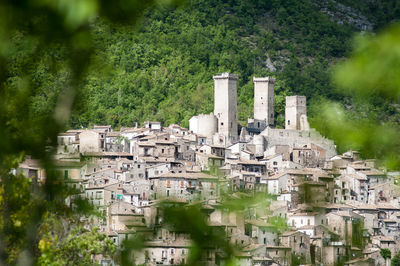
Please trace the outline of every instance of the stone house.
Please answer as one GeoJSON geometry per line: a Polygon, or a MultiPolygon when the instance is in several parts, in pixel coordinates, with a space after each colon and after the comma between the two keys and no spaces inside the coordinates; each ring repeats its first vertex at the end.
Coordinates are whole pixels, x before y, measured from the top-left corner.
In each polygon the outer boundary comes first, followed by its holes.
{"type": "Polygon", "coordinates": [[[236,143],[231,145],[226,148],[226,154],[227,158],[239,158],[240,152],[244,150],[246,147],[247,142],[245,142],[240,141],[236,143]]]}
{"type": "Polygon", "coordinates": [[[154,199],[170,198],[181,199],[190,201],[196,199],[206,199],[212,197],[216,197],[218,194],[218,178],[199,172],[188,172],[182,169],[183,170],[172,170],[170,171],[151,178],[152,182],[152,187],[154,199]]]}
{"type": "Polygon", "coordinates": [[[124,201],[134,205],[135,206],[139,207],[148,205],[150,200],[152,197],[151,183],[150,180],[135,178],[128,183],[123,185],[123,195],[124,201]]]}
{"type": "Polygon", "coordinates": [[[105,141],[106,133],[101,132],[94,130],[85,130],[80,133],[79,137],[80,141],[80,152],[84,154],[86,153],[101,152],[105,152],[106,150],[106,146],[105,141]]]}
{"type": "Polygon", "coordinates": [[[144,128],[148,128],[155,131],[161,131],[162,129],[161,122],[151,121],[145,121],[144,124],[144,128]]]}
{"type": "Polygon", "coordinates": [[[64,132],[66,133],[62,133],[58,134],[57,139],[58,146],[57,147],[57,154],[62,154],[79,153],[80,149],[80,141],[79,136],[80,132],[64,132]]]}
{"type": "Polygon", "coordinates": [[[268,170],[270,170],[276,173],[281,170],[283,169],[283,158],[282,154],[273,154],[275,155],[271,155],[267,156],[260,160],[261,162],[265,162],[268,170]]]}
{"type": "Polygon", "coordinates": [[[200,152],[196,152],[196,164],[200,166],[201,170],[208,170],[211,168],[219,168],[223,166],[224,164],[224,158],[222,157],[217,156],[205,153],[200,152]]]}
{"type": "Polygon", "coordinates": [[[290,247],[279,246],[271,245],[256,244],[252,244],[247,247],[244,248],[243,251],[248,252],[253,256],[251,257],[264,258],[269,258],[279,265],[284,265],[286,266],[291,265],[291,252],[290,247]]]}
{"type": "MultiPolygon", "coordinates": [[[[145,169],[145,177],[147,178],[151,178],[167,172],[172,168],[171,163],[159,163],[161,164],[156,164],[152,166],[147,166],[145,169]]],[[[145,166],[146,166],[146,164],[142,165],[145,166]]]]}
{"type": "Polygon", "coordinates": [[[292,202],[293,206],[297,206],[297,204],[314,204],[321,205],[329,202],[329,197],[328,192],[326,188],[326,184],[321,182],[309,181],[305,181],[300,183],[293,185],[293,189],[294,189],[298,197],[292,197],[292,202]]]}
{"type": "Polygon", "coordinates": [[[108,216],[107,225],[110,230],[118,231],[123,230],[128,230],[136,228],[146,227],[146,221],[143,212],[138,208],[126,202],[118,201],[111,204],[108,208],[108,216]]]}
{"type": "Polygon", "coordinates": [[[346,246],[352,246],[361,247],[363,244],[363,237],[362,237],[364,225],[364,217],[354,212],[350,211],[338,211],[334,212],[331,212],[326,215],[328,223],[327,226],[334,232],[340,235],[344,242],[346,246]]]}
{"type": "Polygon", "coordinates": [[[299,256],[303,258],[304,258],[304,263],[308,264],[311,263],[310,250],[310,239],[309,235],[306,234],[298,231],[287,231],[282,233],[279,237],[280,243],[280,245],[288,247],[290,247],[293,256],[299,256]]]}
{"type": "Polygon", "coordinates": [[[245,235],[246,235],[253,239],[255,244],[275,245],[277,244],[278,236],[276,228],[272,225],[262,220],[256,219],[252,220],[245,220],[245,235]]]}
{"type": "MultiPolygon", "coordinates": [[[[293,212],[289,212],[288,215],[288,225],[295,228],[300,228],[304,226],[315,226],[323,224],[326,224],[326,220],[325,215],[315,212],[295,211],[293,212]]],[[[314,232],[313,231],[311,236],[313,236],[314,232]]]]}
{"type": "Polygon", "coordinates": [[[112,132],[113,130],[111,125],[94,125],[93,130],[103,133],[105,133],[112,132]]]}
{"type": "Polygon", "coordinates": [[[331,242],[327,245],[323,247],[321,256],[320,258],[316,258],[317,260],[323,263],[323,265],[337,265],[344,262],[346,259],[346,247],[343,242],[337,241],[339,242],[331,242]]]}
{"type": "Polygon", "coordinates": [[[276,174],[272,176],[265,177],[261,178],[266,181],[268,188],[268,193],[273,195],[277,195],[284,191],[287,191],[287,184],[289,176],[286,172],[281,172],[283,173],[276,174]]]}
{"type": "Polygon", "coordinates": [[[130,152],[130,145],[129,141],[126,137],[122,136],[120,132],[108,132],[105,137],[105,141],[106,151],[111,152],[130,152]]]}

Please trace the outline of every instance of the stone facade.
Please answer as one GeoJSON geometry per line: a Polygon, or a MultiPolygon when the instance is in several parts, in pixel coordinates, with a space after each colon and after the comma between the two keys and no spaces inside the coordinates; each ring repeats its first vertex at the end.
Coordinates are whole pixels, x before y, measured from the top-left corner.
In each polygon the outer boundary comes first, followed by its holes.
{"type": "Polygon", "coordinates": [[[253,77],[254,87],[254,127],[258,128],[262,130],[269,125],[274,125],[274,89],[275,79],[268,77],[259,78],[253,77]]]}
{"type": "Polygon", "coordinates": [[[237,109],[237,82],[238,76],[228,73],[223,73],[219,75],[213,76],[214,82],[214,114],[218,119],[218,133],[223,135],[230,141],[238,139],[237,109]]]}
{"type": "Polygon", "coordinates": [[[305,117],[307,117],[306,98],[305,96],[287,96],[286,98],[285,119],[285,129],[296,130],[300,130],[302,129],[301,124],[302,123],[301,119],[305,117]]]}

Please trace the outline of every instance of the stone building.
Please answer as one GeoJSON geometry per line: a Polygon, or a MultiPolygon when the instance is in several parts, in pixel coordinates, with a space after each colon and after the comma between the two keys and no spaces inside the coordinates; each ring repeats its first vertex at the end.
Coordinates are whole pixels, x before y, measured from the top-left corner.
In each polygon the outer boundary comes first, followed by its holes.
{"type": "Polygon", "coordinates": [[[106,133],[100,132],[93,130],[85,130],[79,135],[80,141],[80,152],[82,153],[95,152],[104,152],[106,147],[105,146],[105,139],[106,133]]]}
{"type": "Polygon", "coordinates": [[[153,191],[154,199],[163,199],[168,198],[189,201],[197,199],[204,199],[216,197],[217,195],[218,178],[199,172],[187,172],[184,170],[172,170],[170,171],[151,178],[152,182],[152,186],[151,187],[153,191]]]}
{"type": "Polygon", "coordinates": [[[254,127],[263,130],[266,126],[270,125],[274,125],[274,89],[275,79],[269,77],[265,77],[259,78],[253,77],[254,87],[254,127]]]}
{"type": "Polygon", "coordinates": [[[201,114],[197,116],[193,116],[189,121],[189,129],[194,133],[205,136],[206,137],[206,141],[208,144],[212,144],[212,137],[216,132],[217,134],[218,125],[218,121],[215,115],[211,113],[212,114],[201,114]]]}
{"type": "Polygon", "coordinates": [[[304,96],[288,96],[286,97],[285,120],[285,129],[298,130],[306,130],[306,128],[302,125],[306,123],[307,118],[306,97],[304,96]]]}
{"type": "Polygon", "coordinates": [[[237,107],[237,82],[238,76],[233,74],[227,73],[223,73],[212,77],[214,80],[214,114],[218,119],[218,133],[226,138],[230,142],[238,139],[237,107]]]}

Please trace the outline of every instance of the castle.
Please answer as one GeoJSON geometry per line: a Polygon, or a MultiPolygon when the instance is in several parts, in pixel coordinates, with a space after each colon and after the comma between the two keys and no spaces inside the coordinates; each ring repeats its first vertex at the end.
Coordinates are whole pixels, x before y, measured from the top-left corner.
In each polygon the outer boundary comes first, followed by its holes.
{"type": "Polygon", "coordinates": [[[275,79],[268,77],[254,77],[254,118],[249,118],[246,128],[238,125],[237,102],[237,84],[238,76],[230,73],[222,73],[214,76],[214,112],[210,114],[201,114],[197,116],[193,116],[189,121],[189,129],[195,133],[205,137],[207,144],[228,147],[238,143],[245,143],[244,147],[255,152],[256,156],[260,156],[268,155],[268,150],[274,149],[278,149],[286,151],[289,158],[294,149],[305,149],[318,150],[317,153],[324,160],[336,155],[335,145],[332,141],[323,137],[314,129],[310,128],[307,118],[306,96],[286,96],[285,121],[285,129],[274,128],[275,121],[274,112],[274,91],[275,79]]]}

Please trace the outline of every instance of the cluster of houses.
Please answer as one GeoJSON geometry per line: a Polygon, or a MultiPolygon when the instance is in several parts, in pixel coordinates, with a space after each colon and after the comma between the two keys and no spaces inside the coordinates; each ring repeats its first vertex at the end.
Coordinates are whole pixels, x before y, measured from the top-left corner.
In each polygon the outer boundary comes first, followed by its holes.
{"type": "MultiPolygon", "coordinates": [[[[362,160],[355,150],[337,156],[334,143],[309,127],[307,120],[306,98],[302,96],[290,96],[286,98],[285,129],[274,128],[274,78],[254,78],[254,118],[249,119],[247,125],[242,127],[237,123],[237,75],[223,73],[215,76],[215,112],[191,117],[189,129],[173,124],[164,128],[160,122],[145,122],[143,127],[121,128],[117,132],[110,126],[95,126],[90,129],[69,130],[59,135],[55,164],[59,174],[77,192],[76,196],[83,196],[99,209],[101,216],[87,217],[87,226],[96,226],[118,245],[131,236],[140,233],[145,237],[144,250],[134,255],[135,264],[156,265],[186,264],[193,243],[188,233],[163,226],[162,212],[159,203],[165,200],[183,205],[200,204],[207,216],[207,222],[210,227],[223,231],[226,238],[235,248],[239,265],[296,265],[307,264],[336,265],[383,265],[385,262],[379,251],[384,248],[390,249],[392,254],[400,253],[400,188],[396,184],[398,175],[376,168],[374,160],[362,160]],[[231,210],[223,207],[223,196],[226,192],[232,195],[263,195],[270,201],[267,206],[250,205],[244,210],[231,210]],[[276,223],[277,219],[285,224],[278,229],[276,223]]],[[[45,180],[46,174],[34,160],[27,159],[16,170],[40,182],[45,180]]],[[[210,247],[204,254],[202,263],[206,265],[219,265],[224,259],[217,247],[210,247]]]]}

